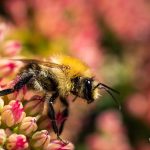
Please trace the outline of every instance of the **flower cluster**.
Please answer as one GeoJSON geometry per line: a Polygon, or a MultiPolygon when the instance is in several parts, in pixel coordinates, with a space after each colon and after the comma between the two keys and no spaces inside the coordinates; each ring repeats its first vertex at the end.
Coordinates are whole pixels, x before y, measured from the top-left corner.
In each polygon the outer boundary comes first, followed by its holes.
{"type": "MultiPolygon", "coordinates": [[[[32,150],[36,149],[51,150],[73,150],[74,146],[70,142],[66,143],[59,140],[55,140],[51,134],[52,130],[51,123],[50,119],[42,112],[46,111],[44,105],[46,103],[43,96],[39,94],[38,95],[33,92],[28,91],[25,85],[22,89],[9,95],[0,98],[0,149],[15,150],[28,150],[32,149],[32,150]]],[[[11,82],[9,76],[15,76],[16,71],[19,66],[16,62],[11,61],[7,60],[4,65],[2,60],[0,64],[2,81],[0,85],[1,87],[0,89],[4,89],[13,87],[15,83],[19,81],[19,77],[15,77],[17,78],[11,82]],[[3,79],[4,75],[7,80],[8,77],[8,81],[3,79]]],[[[13,57],[12,52],[14,55],[18,54],[18,47],[20,50],[20,43],[12,42],[7,45],[8,50],[7,53],[4,53],[8,58],[10,53],[13,57]]],[[[4,35],[3,29],[5,28],[4,24],[0,24],[0,28],[1,46],[5,44],[4,35]]],[[[61,113],[58,117],[60,118],[61,113]]]]}
{"type": "Polygon", "coordinates": [[[150,92],[148,91],[143,93],[141,92],[142,93],[137,93],[133,94],[129,97],[128,98],[126,104],[127,110],[134,116],[144,121],[149,124],[150,124],[150,105],[149,107],[150,99],[150,92]]]}
{"type": "Polygon", "coordinates": [[[101,36],[98,31],[100,30],[97,25],[93,16],[93,13],[90,1],[87,3],[83,0],[70,1],[68,0],[63,1],[55,0],[57,1],[49,0],[44,0],[41,5],[41,0],[35,0],[34,2],[26,1],[28,2],[15,0],[13,1],[8,1],[4,2],[5,9],[7,9],[7,11],[18,26],[28,27],[28,23],[29,24],[34,22],[36,32],[40,32],[40,33],[48,38],[51,43],[51,50],[56,52],[56,51],[60,52],[64,49],[68,49],[71,54],[79,58],[84,60],[90,67],[97,68],[101,63],[102,59],[102,55],[101,50],[99,50],[97,42],[101,36]],[[32,11],[33,15],[32,16],[32,20],[29,15],[28,10],[29,6],[32,11]],[[52,17],[54,19],[48,19],[52,17]]]}
{"type": "Polygon", "coordinates": [[[17,40],[13,40],[9,39],[10,33],[10,29],[14,28],[12,26],[7,24],[3,22],[0,22],[0,59],[1,57],[0,68],[1,72],[0,73],[0,84],[1,88],[5,87],[7,82],[9,78],[6,78],[7,77],[13,77],[18,70],[18,68],[21,64],[19,62],[11,61],[14,57],[19,56],[20,52],[22,48],[22,47],[21,43],[17,40]],[[11,56],[11,60],[10,58],[11,56]],[[9,58],[9,62],[8,60],[9,58]],[[3,78],[4,76],[5,78],[3,78]]]}
{"type": "MultiPolygon", "coordinates": [[[[1,125],[0,134],[0,147],[3,148],[10,150],[15,150],[34,149],[55,150],[59,149],[66,150],[72,150],[74,149],[72,144],[71,143],[67,144],[65,144],[58,140],[54,140],[50,134],[51,127],[50,120],[45,121],[44,117],[42,117],[42,113],[44,106],[44,99],[41,97],[37,95],[38,96],[33,96],[28,100],[22,99],[24,100],[18,101],[20,100],[11,100],[6,96],[0,99],[0,127],[1,125]],[[43,126],[43,122],[45,123],[43,126]]],[[[45,118],[47,118],[46,115],[45,118]]]]}
{"type": "MultiPolygon", "coordinates": [[[[83,60],[93,69],[98,73],[99,66],[101,66],[101,74],[99,79],[103,78],[112,82],[118,87],[123,87],[123,91],[120,96],[127,97],[127,103],[123,100],[121,101],[129,113],[127,116],[128,120],[131,114],[139,119],[143,122],[149,125],[150,123],[149,99],[150,91],[150,80],[149,76],[150,72],[150,51],[149,47],[150,31],[150,16],[149,1],[137,0],[114,0],[111,2],[108,0],[81,0],[72,1],[68,0],[43,0],[42,2],[39,0],[30,1],[16,0],[6,0],[1,3],[1,7],[16,25],[18,31],[18,27],[23,27],[16,34],[19,32],[19,38],[23,38],[23,42],[28,53],[32,54],[39,53],[47,57],[54,52],[57,53],[69,53],[74,56],[78,57],[83,60]],[[135,93],[131,93],[131,97],[128,97],[128,93],[131,87],[139,90],[135,93]],[[118,57],[118,54],[122,54],[122,57],[118,57]],[[111,56],[110,50],[113,54],[111,56]]],[[[2,137],[6,137],[1,141],[2,145],[6,145],[8,137],[10,134],[22,134],[27,137],[28,144],[33,143],[28,138],[37,131],[45,129],[48,131],[51,127],[49,120],[46,116],[38,116],[44,106],[42,99],[39,95],[28,98],[28,101],[23,98],[26,92],[26,86],[20,92],[8,97],[3,97],[7,100],[0,99],[0,110],[3,114],[1,116],[0,122],[4,127],[1,132],[2,137]],[[11,121],[5,119],[8,112],[10,115],[11,121]],[[31,126],[28,129],[29,120],[32,120],[31,126]],[[23,122],[27,122],[27,126],[24,127],[23,122]],[[33,127],[34,129],[30,134],[30,132],[33,127]],[[26,132],[26,128],[29,130],[26,132]],[[6,127],[10,129],[9,131],[6,127]]],[[[7,80],[1,77],[6,76],[12,77],[17,69],[18,63],[4,60],[1,56],[6,57],[18,55],[22,46],[19,41],[5,39],[8,29],[4,24],[0,24],[0,55],[1,59],[0,64],[0,88],[9,87],[7,80]]],[[[75,102],[75,104],[71,106],[71,119],[68,119],[67,125],[69,129],[64,131],[62,135],[74,139],[81,130],[82,125],[80,122],[87,114],[87,108],[91,107],[91,105],[87,107],[80,100],[75,102]],[[75,131],[69,132],[73,127],[75,131]],[[81,104],[82,104],[82,108],[80,109],[81,104]]],[[[117,149],[117,146],[112,144],[111,140],[115,139],[114,144],[120,145],[125,143],[127,149],[131,149],[130,145],[123,141],[123,132],[126,140],[126,133],[121,131],[122,135],[120,139],[118,139],[111,133],[104,129],[106,127],[101,125],[96,129],[102,128],[102,132],[107,133],[103,135],[98,134],[89,141],[95,141],[88,146],[92,149],[99,149],[98,144],[100,144],[101,149],[112,149],[107,146],[109,142],[113,149],[117,149]]],[[[139,142],[138,150],[149,149],[149,144],[142,143],[139,142]]],[[[119,118],[117,113],[112,117],[108,114],[109,118],[113,123],[116,117],[121,122],[120,116],[119,118]]],[[[137,140],[135,139],[140,136],[138,130],[135,137],[131,140],[137,140]]],[[[100,117],[99,119],[106,123],[104,118],[100,117]]],[[[129,130],[129,136],[132,129],[130,125],[129,130]]],[[[114,126],[118,126],[117,121],[114,126]]],[[[119,136],[118,132],[114,133],[119,136]]],[[[51,140],[54,143],[57,145],[55,141],[51,140]]],[[[12,86],[17,80],[12,83],[12,86]]],[[[61,118],[58,114],[59,120],[61,118]]]]}
{"type": "Polygon", "coordinates": [[[21,41],[15,40],[13,40],[9,39],[9,32],[12,27],[10,26],[12,25],[9,25],[3,22],[0,22],[0,49],[1,57],[13,57],[19,54],[22,48],[22,46],[20,42],[21,41]]]}
{"type": "Polygon", "coordinates": [[[98,116],[96,123],[96,125],[98,132],[89,136],[87,139],[87,145],[89,150],[100,150],[98,149],[105,150],[125,150],[132,150],[132,148],[130,145],[126,135],[126,131],[125,128],[122,123],[121,118],[121,117],[118,112],[112,111],[107,111],[109,112],[105,112],[98,116]]]}
{"type": "Polygon", "coordinates": [[[150,21],[149,10],[149,6],[148,2],[139,0],[135,1],[136,0],[128,0],[124,1],[120,0],[113,0],[113,4],[112,2],[111,4],[109,0],[104,0],[98,1],[100,0],[95,0],[96,4],[95,6],[97,9],[99,13],[103,18],[107,24],[112,30],[116,32],[120,39],[124,40],[124,41],[132,43],[133,42],[137,42],[139,43],[149,41],[150,29],[149,30],[150,21]]]}

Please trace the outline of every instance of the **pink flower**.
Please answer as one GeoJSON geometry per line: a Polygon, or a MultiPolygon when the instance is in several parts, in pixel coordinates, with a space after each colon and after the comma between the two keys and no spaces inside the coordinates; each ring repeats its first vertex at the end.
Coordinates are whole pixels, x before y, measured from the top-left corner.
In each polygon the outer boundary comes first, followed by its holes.
{"type": "Polygon", "coordinates": [[[121,116],[119,116],[119,114],[117,112],[113,111],[110,111],[106,112],[105,114],[105,112],[102,114],[97,118],[97,122],[96,125],[97,123],[97,128],[101,130],[102,132],[106,133],[108,132],[110,134],[115,134],[119,133],[117,134],[124,132],[123,124],[122,124],[121,120],[121,116]]]}
{"type": "MultiPolygon", "coordinates": [[[[27,93],[27,89],[26,85],[24,86],[20,89],[19,90],[14,92],[13,94],[9,95],[9,99],[15,99],[22,100],[22,99],[25,95],[27,93]]],[[[13,88],[18,81],[20,80],[20,76],[18,76],[10,83],[9,88],[13,88]]]]}
{"type": "Polygon", "coordinates": [[[40,96],[36,95],[34,96],[25,104],[24,108],[27,114],[31,116],[34,116],[38,114],[41,114],[43,110],[44,104],[44,99],[40,96]]]}
{"type": "Polygon", "coordinates": [[[4,145],[4,144],[6,140],[6,134],[4,129],[0,129],[0,146],[4,145]]]}
{"type": "Polygon", "coordinates": [[[25,117],[22,121],[19,127],[20,134],[21,133],[23,133],[25,135],[29,135],[37,130],[38,127],[36,123],[37,122],[37,118],[35,117],[25,117]]]}
{"type": "Polygon", "coordinates": [[[5,4],[6,9],[11,17],[13,18],[18,25],[22,25],[23,26],[27,24],[27,11],[26,2],[21,0],[14,0],[12,4],[12,1],[6,1],[5,4]]]}
{"type": "Polygon", "coordinates": [[[74,150],[74,145],[71,143],[66,143],[66,144],[58,140],[55,140],[51,141],[51,142],[46,150],[74,150]]]}
{"type": "Polygon", "coordinates": [[[146,116],[149,110],[149,101],[148,96],[145,95],[147,94],[142,95],[144,94],[137,93],[135,94],[134,94],[127,99],[126,106],[129,112],[133,115],[142,119],[144,119],[146,116]]]}
{"type": "Polygon", "coordinates": [[[1,116],[2,122],[3,122],[9,127],[13,126],[21,122],[22,120],[25,116],[26,115],[24,111],[23,112],[23,107],[22,103],[18,101],[12,100],[7,106],[6,104],[2,110],[2,112],[1,116]]]}
{"type": "Polygon", "coordinates": [[[18,41],[12,40],[10,41],[6,41],[3,46],[3,47],[4,52],[3,53],[4,55],[12,57],[18,55],[20,53],[22,46],[20,42],[18,41]]]}
{"type": "Polygon", "coordinates": [[[11,73],[12,75],[15,71],[17,67],[18,66],[16,62],[12,61],[7,61],[9,60],[5,61],[7,60],[2,60],[0,66],[1,74],[0,72],[0,77],[3,77],[10,76],[11,73]]]}
{"type": "Polygon", "coordinates": [[[42,148],[46,149],[47,148],[49,143],[50,143],[50,136],[47,130],[40,130],[42,131],[38,131],[33,134],[32,139],[32,147],[37,148],[42,148]]]}
{"type": "Polygon", "coordinates": [[[110,150],[132,150],[132,148],[129,144],[128,140],[125,133],[125,129],[123,125],[121,120],[121,116],[117,112],[113,111],[108,111],[110,112],[105,112],[100,115],[97,119],[97,120],[96,124],[99,131],[101,131],[100,133],[96,133],[88,137],[87,142],[89,150],[99,150],[100,147],[103,150],[109,149],[110,150]]]}
{"type": "Polygon", "coordinates": [[[149,6],[148,2],[140,0],[112,0],[114,1],[110,3],[110,1],[108,0],[96,0],[96,5],[95,5],[98,9],[101,15],[109,26],[124,40],[130,42],[138,41],[139,42],[148,41],[150,36],[150,27],[149,29],[150,23],[149,6]]]}
{"type": "Polygon", "coordinates": [[[9,150],[24,150],[28,148],[28,144],[27,140],[25,136],[20,134],[13,134],[9,136],[7,140],[6,148],[9,150]]]}

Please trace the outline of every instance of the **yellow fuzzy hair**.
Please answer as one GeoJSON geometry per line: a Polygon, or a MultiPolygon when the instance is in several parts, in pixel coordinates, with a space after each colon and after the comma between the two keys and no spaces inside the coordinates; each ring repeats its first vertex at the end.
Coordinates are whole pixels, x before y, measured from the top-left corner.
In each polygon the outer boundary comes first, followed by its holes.
{"type": "Polygon", "coordinates": [[[80,60],[79,59],[68,56],[60,55],[55,55],[57,56],[53,56],[51,59],[51,62],[58,64],[65,65],[63,66],[68,66],[68,69],[65,70],[67,74],[71,79],[71,77],[80,76],[91,77],[91,73],[88,66],[80,60]]]}

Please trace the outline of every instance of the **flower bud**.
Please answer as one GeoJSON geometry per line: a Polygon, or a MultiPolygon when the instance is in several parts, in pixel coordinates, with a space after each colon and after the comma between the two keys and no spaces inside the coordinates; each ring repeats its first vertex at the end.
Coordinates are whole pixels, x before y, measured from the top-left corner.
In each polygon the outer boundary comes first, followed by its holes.
{"type": "Polygon", "coordinates": [[[38,148],[43,149],[43,148],[46,149],[47,148],[49,143],[50,143],[50,136],[47,130],[42,130],[40,131],[39,131],[33,134],[32,139],[32,145],[34,148],[38,148]]]}
{"type": "Polygon", "coordinates": [[[37,95],[34,96],[25,104],[24,108],[28,115],[33,116],[34,116],[42,112],[43,110],[44,105],[44,101],[42,97],[37,95]]]}
{"type": "Polygon", "coordinates": [[[10,102],[9,105],[5,105],[3,109],[2,108],[2,112],[1,116],[2,122],[3,122],[9,127],[13,126],[21,122],[22,120],[25,116],[26,115],[24,111],[23,112],[23,107],[21,102],[13,100],[13,101],[10,102]]]}
{"type": "Polygon", "coordinates": [[[29,135],[33,132],[37,130],[38,127],[37,126],[36,121],[37,123],[37,118],[35,117],[25,117],[22,121],[19,127],[19,131],[25,135],[29,135]]]}
{"type": "Polygon", "coordinates": [[[7,61],[9,60],[5,61],[7,60],[2,60],[1,65],[0,63],[0,68],[1,72],[0,73],[1,77],[5,77],[3,76],[7,77],[5,76],[10,76],[10,74],[14,73],[16,69],[17,65],[17,63],[12,61],[7,61]]]}
{"type": "MultiPolygon", "coordinates": [[[[22,88],[14,92],[13,93],[13,94],[8,95],[8,98],[11,99],[18,99],[19,101],[22,100],[27,91],[27,88],[25,84],[22,88]]],[[[21,78],[22,77],[18,76],[12,81],[11,82],[9,86],[9,88],[13,88],[21,79],[21,78]]],[[[21,65],[19,64],[15,64],[19,67],[21,67],[21,65]]]]}
{"type": "Polygon", "coordinates": [[[55,150],[59,149],[60,150],[74,150],[74,145],[73,144],[69,142],[70,143],[66,143],[66,144],[59,140],[54,140],[47,146],[49,147],[45,150],[55,150]]]}
{"type": "Polygon", "coordinates": [[[7,150],[24,150],[28,148],[28,143],[26,137],[26,136],[19,134],[13,134],[9,136],[7,140],[6,146],[7,150]]]}
{"type": "Polygon", "coordinates": [[[4,145],[4,144],[6,140],[6,134],[4,129],[0,129],[0,146],[4,145]]]}

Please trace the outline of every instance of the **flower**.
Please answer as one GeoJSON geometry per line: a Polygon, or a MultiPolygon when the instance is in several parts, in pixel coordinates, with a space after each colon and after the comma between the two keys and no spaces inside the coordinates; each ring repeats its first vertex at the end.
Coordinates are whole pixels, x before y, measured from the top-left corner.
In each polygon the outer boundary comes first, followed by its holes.
{"type": "Polygon", "coordinates": [[[46,149],[47,148],[49,143],[50,143],[50,136],[47,130],[43,130],[35,132],[32,136],[32,146],[35,148],[42,148],[46,149]]]}
{"type": "Polygon", "coordinates": [[[1,70],[1,74],[0,72],[1,77],[3,77],[6,76],[4,77],[11,75],[9,74],[13,74],[14,73],[17,66],[17,63],[12,61],[1,60],[0,68],[1,70]]]}
{"type": "MultiPolygon", "coordinates": [[[[50,119],[47,114],[42,113],[44,108],[44,104],[47,105],[43,97],[42,93],[38,92],[29,91],[26,85],[21,88],[13,93],[6,96],[0,97],[0,150],[5,150],[3,149],[12,150],[21,150],[40,149],[45,150],[51,145],[56,145],[56,143],[52,143],[51,138],[51,132],[52,128],[50,119]]],[[[19,54],[22,47],[21,42],[15,39],[13,40],[9,39],[9,36],[6,40],[6,28],[5,24],[0,24],[0,55],[1,59],[0,64],[0,91],[4,89],[13,89],[16,84],[20,80],[20,76],[15,75],[23,64],[24,63],[12,60],[7,57],[18,57],[18,53],[19,54]]],[[[61,145],[57,144],[60,148],[65,147],[65,145],[61,145]]]]}
{"type": "Polygon", "coordinates": [[[4,145],[4,144],[6,140],[6,134],[4,129],[0,129],[0,146],[4,145]]]}
{"type": "Polygon", "coordinates": [[[121,117],[119,113],[114,111],[107,111],[98,116],[96,123],[97,127],[98,130],[101,131],[101,135],[100,133],[95,133],[91,135],[87,138],[87,142],[88,148],[90,150],[99,150],[100,146],[102,150],[107,150],[105,149],[114,150],[112,149],[119,150],[132,150],[132,148],[129,143],[127,137],[126,138],[125,128],[122,123],[121,117]]]}
{"type": "Polygon", "coordinates": [[[10,57],[18,55],[20,52],[22,48],[22,46],[20,42],[16,40],[9,40],[11,41],[6,41],[3,45],[3,49],[6,51],[3,51],[3,54],[6,56],[12,56],[10,57]]]}
{"type": "Polygon", "coordinates": [[[6,148],[9,150],[23,150],[27,149],[29,145],[28,144],[26,137],[26,136],[19,134],[13,134],[9,136],[7,140],[6,148]]]}
{"type": "Polygon", "coordinates": [[[129,97],[128,98],[126,104],[127,110],[134,116],[138,117],[142,119],[145,119],[146,118],[149,111],[149,94],[145,93],[144,94],[142,93],[137,93],[133,94],[129,97]]]}
{"type": "Polygon", "coordinates": [[[27,135],[29,135],[37,130],[38,127],[36,123],[37,122],[37,118],[35,117],[25,117],[22,121],[19,127],[19,131],[24,134],[27,135]]]}
{"type": "Polygon", "coordinates": [[[49,145],[47,149],[45,150],[74,150],[74,145],[73,144],[69,142],[70,143],[63,143],[62,141],[58,140],[53,140],[49,145]]]}
{"type": "Polygon", "coordinates": [[[12,100],[7,106],[6,104],[2,110],[2,112],[1,116],[2,122],[3,122],[9,127],[13,126],[21,122],[22,120],[25,116],[26,115],[24,111],[23,112],[23,107],[22,103],[18,101],[12,100]]]}
{"type": "Polygon", "coordinates": [[[44,99],[41,97],[37,95],[33,96],[25,105],[24,107],[25,111],[29,114],[27,115],[34,116],[42,112],[44,105],[44,99]]]}
{"type": "MultiPolygon", "coordinates": [[[[25,86],[22,87],[22,88],[17,91],[16,91],[12,94],[9,95],[9,99],[15,99],[13,98],[18,99],[20,100],[23,99],[23,98],[27,91],[27,87],[25,86]]],[[[20,81],[20,77],[18,76],[12,81],[11,82],[9,86],[9,88],[13,88],[14,87],[16,83],[20,81]]]]}
{"type": "Polygon", "coordinates": [[[146,1],[136,0],[138,1],[132,0],[125,0],[127,1],[119,0],[113,0],[113,4],[112,2],[111,4],[109,0],[100,0],[102,1],[96,0],[98,9],[100,13],[100,15],[102,15],[107,24],[111,27],[113,31],[115,31],[120,38],[128,42],[136,42],[134,41],[140,42],[149,41],[150,29],[149,30],[150,22],[149,7],[147,2],[146,1]],[[124,13],[119,13],[122,12],[124,13]]]}

